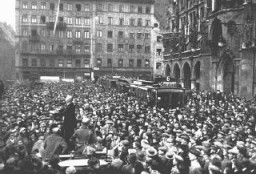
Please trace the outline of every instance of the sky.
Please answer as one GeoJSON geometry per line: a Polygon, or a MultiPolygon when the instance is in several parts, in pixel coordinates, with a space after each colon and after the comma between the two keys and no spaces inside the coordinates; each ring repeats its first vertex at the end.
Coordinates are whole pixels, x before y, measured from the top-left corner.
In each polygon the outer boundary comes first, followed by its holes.
{"type": "Polygon", "coordinates": [[[1,1],[0,10],[0,20],[1,22],[5,22],[13,27],[14,30],[15,28],[14,29],[15,25],[15,0],[0,0],[1,1]]]}

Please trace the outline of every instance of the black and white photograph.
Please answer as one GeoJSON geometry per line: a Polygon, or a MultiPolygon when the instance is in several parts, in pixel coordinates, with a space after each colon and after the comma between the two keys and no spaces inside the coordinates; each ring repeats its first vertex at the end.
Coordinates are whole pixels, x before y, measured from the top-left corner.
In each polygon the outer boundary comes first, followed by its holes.
{"type": "Polygon", "coordinates": [[[256,0],[1,0],[0,5],[0,174],[256,174],[256,0]]]}

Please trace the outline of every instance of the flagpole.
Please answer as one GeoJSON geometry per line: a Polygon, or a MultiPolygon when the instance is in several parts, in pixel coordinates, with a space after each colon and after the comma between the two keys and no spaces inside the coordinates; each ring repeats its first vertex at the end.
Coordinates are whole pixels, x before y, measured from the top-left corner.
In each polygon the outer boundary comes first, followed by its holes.
{"type": "Polygon", "coordinates": [[[57,24],[58,22],[59,12],[60,0],[58,0],[58,4],[57,9],[56,17],[54,25],[53,35],[55,35],[57,24]]]}

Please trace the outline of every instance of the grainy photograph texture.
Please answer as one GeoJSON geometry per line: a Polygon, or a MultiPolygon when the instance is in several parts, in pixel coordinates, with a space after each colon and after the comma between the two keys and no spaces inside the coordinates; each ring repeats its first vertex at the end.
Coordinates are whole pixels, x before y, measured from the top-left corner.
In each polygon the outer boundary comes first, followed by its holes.
{"type": "Polygon", "coordinates": [[[256,60],[256,0],[10,0],[0,2],[0,174],[256,174],[256,60]]]}

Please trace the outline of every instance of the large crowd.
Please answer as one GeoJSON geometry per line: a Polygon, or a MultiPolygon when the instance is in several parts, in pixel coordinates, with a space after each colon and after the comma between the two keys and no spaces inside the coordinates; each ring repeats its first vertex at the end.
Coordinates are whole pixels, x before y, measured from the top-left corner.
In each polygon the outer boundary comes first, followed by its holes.
{"type": "Polygon", "coordinates": [[[96,83],[85,82],[81,83],[51,83],[37,86],[22,84],[13,86],[6,90],[1,101],[0,115],[0,173],[7,174],[76,174],[80,173],[101,174],[211,174],[256,174],[256,149],[255,128],[256,101],[235,97],[234,95],[217,92],[191,92],[186,103],[183,107],[167,109],[150,107],[146,102],[141,103],[133,96],[128,93],[122,93],[110,88],[104,87],[96,83]],[[71,154],[88,159],[86,170],[80,170],[75,166],[69,166],[64,168],[59,165],[61,154],[71,154]],[[112,160],[106,165],[100,165],[100,159],[96,156],[97,152],[105,152],[112,160]],[[67,112],[67,107],[74,110],[74,114],[67,112]],[[76,115],[73,120],[68,118],[70,114],[76,115]]]}

